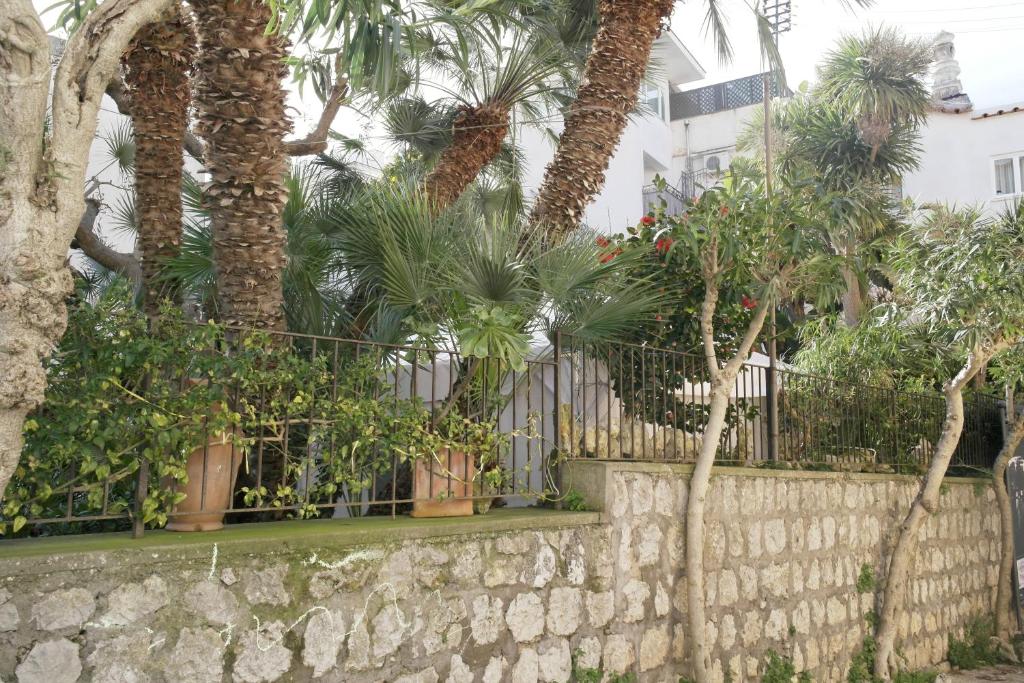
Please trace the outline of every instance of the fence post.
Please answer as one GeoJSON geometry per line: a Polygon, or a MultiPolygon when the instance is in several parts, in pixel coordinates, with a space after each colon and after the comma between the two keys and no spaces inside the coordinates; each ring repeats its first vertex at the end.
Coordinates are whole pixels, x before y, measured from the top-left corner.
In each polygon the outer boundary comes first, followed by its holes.
{"type": "MultiPolygon", "coordinates": [[[[133,508],[132,531],[132,538],[137,539],[142,537],[144,533],[143,509],[145,500],[148,496],[149,478],[149,461],[141,457],[136,479],[136,488],[133,508]]],[[[142,391],[143,395],[147,394],[151,383],[151,369],[142,379],[142,391]]],[[[148,327],[152,327],[152,321],[148,321],[148,327]]]]}
{"type": "Polygon", "coordinates": [[[561,458],[562,454],[561,433],[561,387],[560,374],[561,352],[561,331],[556,329],[553,342],[554,374],[553,382],[554,404],[553,426],[554,430],[554,445],[556,460],[554,475],[555,479],[556,499],[556,509],[562,509],[563,492],[562,487],[562,467],[561,458]]]}
{"type": "Polygon", "coordinates": [[[778,438],[779,434],[778,423],[777,378],[777,351],[775,309],[773,306],[771,313],[768,348],[769,362],[767,388],[768,428],[768,457],[771,462],[779,460],[778,445],[778,438]]]}

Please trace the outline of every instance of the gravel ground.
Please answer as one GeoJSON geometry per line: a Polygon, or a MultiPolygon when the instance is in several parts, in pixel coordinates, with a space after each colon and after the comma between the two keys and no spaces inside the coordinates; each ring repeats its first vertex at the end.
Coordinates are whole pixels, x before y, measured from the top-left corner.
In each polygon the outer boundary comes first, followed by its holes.
{"type": "Polygon", "coordinates": [[[936,683],[971,683],[987,681],[997,681],[1009,683],[1024,683],[1024,669],[1020,666],[999,666],[967,672],[954,672],[940,675],[936,683]]]}

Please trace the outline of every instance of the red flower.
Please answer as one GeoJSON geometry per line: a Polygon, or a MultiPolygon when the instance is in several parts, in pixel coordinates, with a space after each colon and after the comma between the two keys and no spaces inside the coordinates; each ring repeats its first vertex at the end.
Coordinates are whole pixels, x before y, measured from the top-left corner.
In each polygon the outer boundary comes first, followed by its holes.
{"type": "Polygon", "coordinates": [[[757,300],[751,298],[744,294],[741,301],[741,305],[748,310],[752,310],[756,308],[758,304],[757,300]]]}
{"type": "Polygon", "coordinates": [[[641,223],[646,226],[650,226],[655,224],[655,218],[651,216],[647,215],[641,219],[641,223]]]}
{"type": "Polygon", "coordinates": [[[663,254],[667,254],[673,242],[672,238],[665,237],[657,240],[655,246],[657,251],[663,254]]]}
{"type": "Polygon", "coordinates": [[[722,217],[726,217],[729,213],[729,209],[728,207],[724,205],[720,207],[720,214],[722,217]]]}
{"type": "Polygon", "coordinates": [[[606,237],[602,236],[598,236],[596,239],[597,246],[604,248],[609,246],[610,242],[606,237]]]}
{"type": "Polygon", "coordinates": [[[622,248],[617,248],[609,252],[603,254],[599,257],[600,263],[605,264],[609,262],[622,252],[622,248]]]}
{"type": "Polygon", "coordinates": [[[662,321],[663,318],[662,317],[659,313],[655,318],[656,321],[662,321]]]}

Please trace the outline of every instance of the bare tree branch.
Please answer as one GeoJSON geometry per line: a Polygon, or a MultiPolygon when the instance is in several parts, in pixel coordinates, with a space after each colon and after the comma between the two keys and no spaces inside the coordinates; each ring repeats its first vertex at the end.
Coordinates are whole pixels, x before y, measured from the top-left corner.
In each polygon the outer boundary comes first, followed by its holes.
{"type": "Polygon", "coordinates": [[[285,142],[285,151],[290,156],[304,156],[318,154],[326,150],[331,126],[339,111],[346,101],[349,89],[347,79],[339,76],[333,86],[317,125],[313,131],[303,139],[285,142]]]}
{"type": "MultiPolygon", "coordinates": [[[[294,157],[318,154],[326,150],[331,126],[341,108],[346,102],[349,89],[347,79],[340,77],[334,85],[315,128],[304,138],[285,142],[285,153],[294,157]]],[[[122,78],[119,74],[107,87],[106,93],[116,104],[120,113],[126,116],[130,115],[129,101],[122,78]]],[[[198,161],[203,162],[205,148],[204,143],[190,131],[186,131],[184,149],[191,156],[198,161]]]]}
{"type": "Polygon", "coordinates": [[[122,274],[132,279],[136,284],[140,283],[142,278],[141,265],[135,254],[119,252],[107,245],[101,237],[95,232],[95,223],[98,216],[101,204],[96,198],[86,198],[86,209],[82,216],[71,244],[72,248],[78,248],[87,256],[109,270],[122,274]]]}

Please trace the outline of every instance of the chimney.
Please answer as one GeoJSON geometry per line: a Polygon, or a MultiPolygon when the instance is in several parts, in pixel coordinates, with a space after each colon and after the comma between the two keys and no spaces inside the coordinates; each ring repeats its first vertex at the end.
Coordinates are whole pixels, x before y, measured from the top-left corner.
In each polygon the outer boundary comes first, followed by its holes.
{"type": "Polygon", "coordinates": [[[941,31],[933,41],[932,95],[934,103],[940,110],[957,112],[969,111],[974,105],[967,94],[963,92],[963,88],[959,78],[961,70],[958,62],[955,58],[954,35],[947,31],[941,31]]]}

